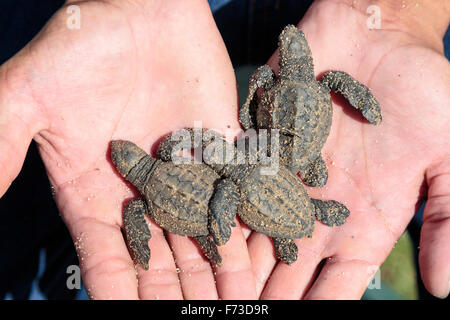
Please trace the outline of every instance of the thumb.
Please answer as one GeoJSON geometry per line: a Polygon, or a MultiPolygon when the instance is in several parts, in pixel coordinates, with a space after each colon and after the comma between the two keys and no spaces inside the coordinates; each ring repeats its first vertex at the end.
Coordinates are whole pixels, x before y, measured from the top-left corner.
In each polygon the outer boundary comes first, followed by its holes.
{"type": "Polygon", "coordinates": [[[39,119],[37,104],[34,100],[29,80],[32,73],[26,69],[28,59],[22,52],[7,62],[0,66],[0,175],[0,197],[4,194],[21,170],[29,145],[34,135],[43,128],[43,121],[39,119]]]}
{"type": "Polygon", "coordinates": [[[437,297],[444,298],[448,296],[450,287],[450,181],[450,156],[447,159],[427,170],[428,197],[424,212],[420,243],[419,262],[422,277],[425,286],[429,292],[437,297]]]}

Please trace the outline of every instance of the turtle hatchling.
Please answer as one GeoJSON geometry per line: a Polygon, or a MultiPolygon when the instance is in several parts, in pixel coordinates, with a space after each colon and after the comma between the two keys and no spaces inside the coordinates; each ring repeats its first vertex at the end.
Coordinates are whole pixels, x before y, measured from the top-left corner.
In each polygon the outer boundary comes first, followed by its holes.
{"type": "MultiPolygon", "coordinates": [[[[227,241],[231,233],[230,228],[233,221],[236,207],[239,218],[253,230],[271,237],[274,242],[276,256],[285,263],[290,264],[297,260],[298,248],[292,239],[306,237],[311,237],[314,229],[315,217],[328,226],[338,226],[344,223],[349,214],[349,210],[342,204],[333,200],[325,201],[309,197],[300,179],[285,166],[281,165],[275,174],[266,174],[261,170],[263,166],[260,162],[252,163],[248,161],[249,155],[246,149],[242,163],[236,162],[236,155],[232,161],[226,161],[225,150],[233,149],[233,154],[238,155],[236,144],[232,145],[221,138],[219,132],[211,135],[217,138],[212,142],[202,141],[204,163],[208,164],[216,173],[208,173],[210,181],[217,181],[218,176],[222,179],[218,186],[224,186],[216,190],[215,199],[218,201],[211,202],[210,231],[216,244],[222,244],[227,241]]],[[[171,161],[173,155],[180,151],[177,147],[182,145],[177,141],[173,141],[171,136],[167,136],[160,143],[157,156],[164,161],[171,161]]],[[[191,145],[196,147],[194,129],[183,129],[189,133],[192,139],[191,145]]],[[[149,188],[146,192],[148,198],[153,197],[149,188]]],[[[150,176],[150,181],[155,179],[150,176]]]]}
{"type": "MultiPolygon", "coordinates": [[[[218,252],[216,244],[221,242],[222,235],[216,234],[216,224],[221,223],[232,226],[237,206],[238,193],[234,185],[229,180],[223,179],[212,169],[204,164],[177,164],[153,158],[135,144],[128,141],[112,141],[110,145],[112,162],[123,177],[138,189],[143,198],[131,200],[125,207],[123,214],[123,220],[127,241],[136,261],[145,269],[149,269],[150,249],[148,245],[151,234],[144,217],[145,213],[164,229],[176,234],[193,237],[200,246],[206,257],[217,265],[221,264],[222,259],[218,252]],[[215,237],[216,243],[207,235],[211,234],[215,237]],[[220,217],[221,221],[215,221],[215,217],[220,217]]],[[[229,238],[230,234],[226,234],[226,229],[224,236],[229,238]]]]}
{"type": "Polygon", "coordinates": [[[312,55],[306,39],[304,33],[292,25],[287,25],[279,36],[279,73],[277,77],[270,67],[266,65],[259,67],[250,78],[249,93],[245,102],[241,107],[239,116],[241,124],[245,129],[278,129],[280,134],[280,155],[281,163],[287,166],[295,173],[299,172],[304,183],[309,186],[322,186],[326,184],[328,177],[327,167],[321,155],[321,150],[330,132],[332,117],[332,104],[329,90],[341,93],[371,124],[379,124],[382,119],[379,104],[367,87],[360,83],[345,72],[339,71],[330,71],[324,74],[320,81],[315,79],[312,55]],[[256,93],[262,86],[262,91],[259,97],[256,93]]]}

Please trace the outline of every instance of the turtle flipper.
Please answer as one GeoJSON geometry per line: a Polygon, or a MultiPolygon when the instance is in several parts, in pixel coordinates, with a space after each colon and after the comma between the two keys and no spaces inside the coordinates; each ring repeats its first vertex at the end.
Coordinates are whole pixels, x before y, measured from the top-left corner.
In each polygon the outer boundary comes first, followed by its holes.
{"type": "Polygon", "coordinates": [[[236,185],[229,179],[224,179],[219,182],[215,188],[215,192],[210,202],[209,230],[214,240],[215,244],[222,245],[226,243],[230,237],[231,233],[231,226],[235,226],[233,221],[236,213],[239,202],[239,191],[236,185]]]}
{"type": "Polygon", "coordinates": [[[328,169],[323,159],[320,155],[316,160],[311,162],[305,170],[301,171],[301,177],[304,182],[307,186],[314,187],[320,187],[325,185],[328,179],[328,169]]]}
{"type": "Polygon", "coordinates": [[[148,265],[150,257],[150,250],[148,243],[151,237],[151,233],[145,220],[144,215],[149,213],[149,209],[146,203],[143,199],[134,199],[127,204],[123,213],[123,222],[125,229],[128,244],[136,261],[147,271],[149,267],[148,265]]]}
{"type": "Polygon", "coordinates": [[[289,265],[293,263],[297,260],[298,256],[298,248],[296,244],[294,243],[293,239],[283,238],[273,238],[274,245],[275,247],[275,251],[277,258],[289,265]]]}
{"type": "Polygon", "coordinates": [[[194,238],[201,248],[204,254],[210,261],[214,262],[217,266],[221,267],[222,258],[219,253],[217,247],[217,246],[214,242],[209,236],[205,235],[206,236],[200,236],[194,237],[194,238]]]}
{"type": "MultiPolygon", "coordinates": [[[[203,151],[214,143],[214,145],[222,144],[224,150],[228,147],[232,149],[235,147],[227,142],[222,134],[214,130],[203,128],[204,129],[196,128],[185,128],[173,132],[173,133],[166,136],[162,139],[158,147],[157,154],[160,159],[164,161],[172,161],[172,155],[184,148],[190,148],[192,149],[201,147],[203,151]],[[188,136],[189,141],[184,141],[181,139],[172,139],[175,133],[179,136],[182,134],[188,136]],[[189,145],[185,145],[181,142],[187,142],[189,145]],[[220,139],[217,142],[216,139],[220,139]]],[[[212,162],[216,161],[219,162],[223,162],[223,154],[216,155],[208,153],[208,160],[212,162]]]]}
{"type": "Polygon", "coordinates": [[[164,161],[168,162],[173,160],[172,155],[186,148],[194,149],[203,146],[203,133],[208,129],[202,129],[185,128],[176,131],[164,137],[161,141],[158,147],[157,154],[158,158],[164,161]],[[188,141],[186,141],[183,139],[174,139],[174,136],[175,132],[179,138],[184,137],[184,135],[189,136],[188,141]],[[189,143],[185,146],[184,142],[189,143]]]}
{"type": "Polygon", "coordinates": [[[356,80],[346,73],[341,71],[330,71],[325,74],[321,80],[321,83],[333,91],[341,93],[349,102],[353,107],[361,111],[364,117],[371,123],[377,125],[382,122],[381,110],[378,102],[367,87],[356,80]]]}
{"type": "Polygon", "coordinates": [[[347,217],[349,216],[350,212],[346,206],[339,202],[332,200],[325,201],[317,199],[311,199],[315,209],[315,213],[318,220],[328,226],[339,226],[345,223],[347,217]]]}
{"type": "Polygon", "coordinates": [[[273,84],[275,75],[271,68],[267,65],[263,65],[258,68],[252,75],[249,82],[249,92],[245,103],[241,106],[239,114],[239,118],[240,122],[244,129],[255,128],[257,123],[254,123],[255,115],[255,98],[256,92],[260,87],[264,86],[266,90],[273,84]]]}

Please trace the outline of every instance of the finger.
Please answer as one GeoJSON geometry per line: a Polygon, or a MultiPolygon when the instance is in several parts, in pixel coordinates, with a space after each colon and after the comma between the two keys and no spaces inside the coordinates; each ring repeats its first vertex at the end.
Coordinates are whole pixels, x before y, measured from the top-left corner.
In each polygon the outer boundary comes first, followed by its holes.
{"type": "Polygon", "coordinates": [[[252,270],[255,279],[256,293],[259,298],[266,284],[266,282],[271,274],[277,263],[277,259],[275,256],[273,243],[271,238],[261,233],[254,232],[248,237],[247,244],[252,266],[252,270]]]}
{"type": "Polygon", "coordinates": [[[419,262],[421,275],[425,286],[429,292],[437,297],[444,298],[448,296],[450,284],[450,239],[448,236],[450,233],[450,159],[435,166],[427,172],[428,198],[424,212],[420,243],[419,262]]]}
{"type": "Polygon", "coordinates": [[[305,299],[316,300],[341,300],[360,299],[365,291],[370,281],[375,273],[378,269],[378,266],[369,263],[361,260],[341,260],[335,256],[327,259],[323,268],[320,272],[317,278],[310,289],[306,294],[305,299]]]}
{"type": "Polygon", "coordinates": [[[183,295],[181,289],[180,280],[178,276],[177,269],[171,249],[165,237],[163,230],[158,226],[152,222],[148,221],[149,228],[152,235],[152,237],[149,242],[151,253],[148,270],[144,270],[141,266],[137,266],[138,276],[138,285],[139,295],[141,299],[170,300],[183,299],[183,295]]]}
{"type": "Polygon", "coordinates": [[[21,169],[31,140],[35,134],[44,128],[43,121],[38,117],[34,102],[31,97],[26,86],[25,77],[20,70],[16,67],[18,58],[9,61],[0,67],[0,169],[2,172],[0,179],[0,197],[4,194],[12,182],[17,176],[21,169]]]}
{"type": "MultiPolygon", "coordinates": [[[[134,263],[120,227],[122,223],[121,208],[120,202],[110,200],[120,198],[118,194],[124,190],[120,189],[114,190],[108,189],[107,196],[99,190],[89,202],[78,199],[74,183],[58,187],[55,196],[58,203],[67,204],[60,207],[64,219],[74,239],[87,291],[90,297],[97,299],[176,299],[182,297],[174,261],[169,247],[160,228],[146,218],[152,237],[149,243],[151,254],[148,272],[134,263]]],[[[78,178],[77,185],[84,185],[84,178],[78,178]]],[[[93,188],[91,184],[84,189],[93,188]]],[[[93,181],[88,177],[86,181],[93,181]]]]}
{"type": "Polygon", "coordinates": [[[184,298],[189,299],[203,300],[210,299],[217,299],[218,297],[214,276],[210,263],[204,256],[200,248],[196,245],[192,239],[186,237],[168,233],[168,239],[173,252],[178,269],[177,270],[180,280],[184,298]]]}
{"type": "Polygon", "coordinates": [[[266,300],[272,299],[283,300],[290,300],[302,298],[311,285],[316,276],[321,260],[321,254],[310,249],[301,241],[295,241],[299,249],[298,257],[297,261],[289,265],[283,262],[278,262],[266,284],[264,290],[261,295],[261,299],[266,300]]]}
{"type": "Polygon", "coordinates": [[[233,227],[231,237],[225,245],[219,247],[219,252],[222,257],[222,266],[215,269],[217,290],[221,299],[257,299],[256,290],[254,277],[252,271],[250,259],[245,238],[239,223],[236,218],[235,221],[236,227],[233,227]]]}
{"type": "Polygon", "coordinates": [[[79,259],[85,286],[88,294],[91,299],[138,299],[138,294],[136,272],[133,263],[126,246],[119,226],[107,223],[94,219],[88,217],[84,217],[68,224],[71,231],[79,259]]]}
{"type": "Polygon", "coordinates": [[[298,249],[298,256],[297,261],[289,265],[282,262],[278,262],[276,258],[272,241],[269,237],[253,233],[249,240],[249,250],[254,270],[255,278],[257,282],[257,293],[260,294],[262,299],[299,299],[309,287],[317,267],[322,259],[328,236],[330,231],[328,227],[317,223],[312,238],[294,239],[298,249]]]}

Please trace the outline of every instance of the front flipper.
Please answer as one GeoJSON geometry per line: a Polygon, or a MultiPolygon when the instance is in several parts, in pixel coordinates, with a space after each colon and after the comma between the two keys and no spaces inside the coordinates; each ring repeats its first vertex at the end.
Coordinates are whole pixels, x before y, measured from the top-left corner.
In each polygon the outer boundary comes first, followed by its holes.
{"type": "Polygon", "coordinates": [[[133,199],[126,206],[123,215],[123,223],[125,228],[127,241],[129,246],[133,253],[135,260],[147,271],[149,267],[148,265],[150,257],[150,250],[148,243],[151,237],[151,233],[145,220],[144,215],[150,211],[146,203],[143,199],[133,199]]]}
{"type": "Polygon", "coordinates": [[[210,237],[205,235],[206,236],[201,236],[193,237],[200,246],[204,254],[210,261],[214,262],[217,266],[221,266],[222,259],[218,251],[217,246],[214,242],[210,237]]]}
{"type": "Polygon", "coordinates": [[[241,124],[245,130],[256,127],[254,121],[256,109],[254,105],[257,102],[254,100],[256,92],[260,87],[264,86],[267,91],[273,84],[275,75],[271,68],[267,65],[263,65],[256,70],[251,77],[249,83],[249,92],[245,103],[241,106],[239,114],[239,119],[241,124]]]}
{"type": "Polygon", "coordinates": [[[339,226],[345,223],[347,217],[349,216],[350,212],[346,206],[336,201],[332,200],[325,201],[317,199],[311,199],[312,202],[315,208],[315,212],[317,219],[323,223],[328,226],[339,226]]]}
{"type": "Polygon", "coordinates": [[[231,226],[235,227],[234,219],[240,199],[238,187],[229,179],[224,179],[219,182],[215,188],[215,192],[210,202],[209,230],[214,240],[217,245],[222,245],[226,243],[230,237],[231,233],[231,226]]]}
{"type": "Polygon", "coordinates": [[[320,187],[325,185],[327,181],[328,177],[328,172],[327,167],[322,157],[320,155],[317,159],[309,164],[305,170],[301,171],[301,177],[304,182],[307,186],[314,187],[320,187]]]}
{"type": "Polygon", "coordinates": [[[348,74],[341,71],[330,71],[325,74],[320,82],[334,92],[340,92],[349,102],[353,107],[361,111],[363,115],[370,123],[378,125],[382,120],[380,107],[378,102],[366,86],[357,81],[348,74]]]}
{"type": "Polygon", "coordinates": [[[158,147],[157,154],[158,158],[164,161],[168,162],[173,160],[172,155],[178,152],[187,147],[181,142],[187,142],[190,149],[192,149],[200,147],[204,148],[204,143],[202,139],[204,132],[208,129],[204,129],[184,128],[176,131],[164,137],[161,141],[158,147]],[[183,139],[173,139],[175,133],[179,135],[183,134],[182,137],[190,137],[186,141],[183,139]]]}
{"type": "Polygon", "coordinates": [[[289,265],[293,263],[297,260],[298,254],[298,248],[296,244],[294,243],[293,239],[283,238],[273,238],[274,245],[275,247],[275,251],[277,258],[289,265]]]}

